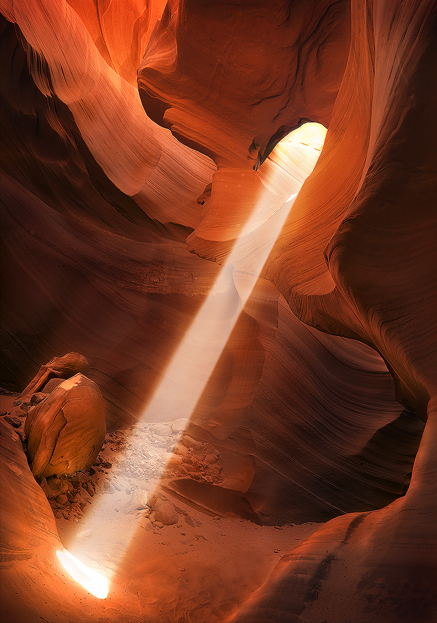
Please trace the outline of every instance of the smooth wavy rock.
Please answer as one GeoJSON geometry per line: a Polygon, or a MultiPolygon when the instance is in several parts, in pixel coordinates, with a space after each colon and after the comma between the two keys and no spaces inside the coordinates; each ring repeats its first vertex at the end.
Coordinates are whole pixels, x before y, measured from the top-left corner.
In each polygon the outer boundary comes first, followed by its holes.
{"type": "MultiPolygon", "coordinates": [[[[1,465],[0,475],[2,483],[2,496],[1,528],[0,532],[1,538],[0,558],[2,565],[14,561],[27,560],[31,559],[37,548],[44,550],[48,546],[59,540],[57,536],[57,530],[52,511],[42,490],[37,484],[29,468],[20,438],[5,422],[0,421],[1,442],[2,450],[0,455],[1,465]]],[[[2,600],[3,605],[7,602],[2,600]]]]}
{"type": "Polygon", "coordinates": [[[169,358],[185,332],[216,276],[218,267],[189,253],[181,241],[153,235],[153,242],[137,240],[114,234],[83,220],[60,214],[10,178],[3,176],[3,253],[9,269],[3,275],[3,294],[9,302],[2,315],[5,332],[2,378],[17,390],[27,385],[39,368],[39,363],[71,349],[84,354],[90,363],[90,378],[97,383],[105,398],[109,430],[137,420],[159,378],[164,374],[169,358]],[[35,335],[31,344],[20,336],[35,335]],[[15,287],[20,279],[20,290],[15,287]]]}
{"type": "Polygon", "coordinates": [[[437,608],[435,597],[437,540],[434,517],[437,511],[431,473],[436,473],[437,463],[431,448],[435,443],[436,341],[435,290],[436,173],[435,143],[437,136],[434,111],[437,99],[434,76],[436,69],[436,4],[424,1],[399,5],[369,2],[366,6],[353,2],[351,53],[330,126],[323,156],[300,198],[278,242],[268,273],[302,319],[330,332],[353,336],[373,345],[385,358],[396,382],[398,399],[427,421],[406,495],[386,508],[366,515],[334,520],[304,546],[287,556],[247,610],[234,621],[313,621],[330,613],[336,620],[357,622],[428,621],[435,619],[437,608]],[[326,270],[324,255],[333,281],[332,293],[322,296],[318,284],[326,270]],[[316,184],[319,179],[329,179],[330,195],[317,196],[316,184]],[[320,234],[314,235],[308,219],[324,213],[320,234]],[[337,167],[339,159],[345,164],[340,172],[337,167]]]}
{"type": "MultiPolygon", "coordinates": [[[[17,25],[26,41],[30,72],[40,91],[48,98],[55,97],[67,106],[84,142],[95,160],[114,184],[125,194],[136,197],[137,202],[144,205],[148,215],[164,222],[172,220],[174,195],[178,194],[181,209],[179,221],[186,225],[196,224],[200,216],[196,200],[210,181],[214,168],[208,158],[183,146],[167,132],[153,124],[144,112],[137,89],[126,81],[104,61],[80,17],[65,0],[57,2],[18,0],[11,1],[1,0],[0,9],[6,18],[17,25]]],[[[67,138],[61,130],[61,143],[67,138]]]]}
{"type": "MultiPolygon", "coordinates": [[[[108,429],[128,428],[141,418],[175,351],[209,292],[260,189],[268,187],[278,204],[287,199],[288,162],[274,150],[276,143],[305,120],[319,121],[329,128],[321,157],[297,198],[263,272],[197,405],[183,444],[190,461],[164,477],[167,491],[225,522],[236,515],[261,524],[284,524],[314,520],[328,522],[294,550],[294,537],[282,544],[281,557],[242,558],[244,590],[234,590],[233,576],[214,573],[191,554],[198,591],[191,595],[183,568],[163,556],[166,540],[152,562],[141,539],[104,609],[84,600],[53,562],[58,542],[47,501],[34,480],[14,427],[21,428],[24,410],[3,420],[5,510],[2,517],[6,615],[11,622],[19,600],[27,621],[52,620],[52,608],[62,621],[161,619],[249,623],[428,623],[436,618],[436,363],[436,108],[437,8],[433,0],[372,0],[293,2],[170,0],[159,19],[162,2],[0,0],[2,52],[9,61],[2,64],[2,256],[8,270],[2,270],[3,381],[11,390],[26,387],[43,362],[70,351],[83,353],[104,396],[108,429]],[[204,466],[217,458],[214,479],[206,480],[204,466]],[[145,50],[138,72],[139,92],[133,83],[135,64],[145,50]],[[283,169],[276,185],[266,173],[283,169]],[[169,609],[158,613],[152,602],[169,609]]],[[[233,304],[237,306],[241,285],[257,264],[261,247],[269,243],[282,211],[268,201],[253,229],[244,239],[230,277],[233,304]]],[[[54,407],[50,440],[32,436],[32,419],[60,388],[29,410],[29,452],[43,448],[39,470],[44,469],[65,417],[54,407]]],[[[259,530],[251,545],[271,527],[246,525],[259,530]]],[[[229,569],[241,564],[232,548],[229,569]]],[[[167,421],[180,419],[176,405],[167,421]]]]}
{"type": "Polygon", "coordinates": [[[349,2],[314,2],[291,4],[283,0],[268,6],[256,1],[225,5],[217,1],[205,3],[200,0],[178,2],[177,6],[168,5],[150,40],[138,73],[139,91],[146,110],[152,119],[171,128],[173,134],[183,142],[213,156],[218,166],[252,166],[259,154],[263,155],[271,138],[281,128],[283,136],[303,118],[328,124],[348,53],[349,2]]]}
{"type": "Polygon", "coordinates": [[[136,85],[138,67],[156,23],[161,16],[167,0],[148,0],[144,1],[134,0],[97,0],[97,2],[83,2],[83,0],[68,0],[68,4],[73,8],[82,20],[91,36],[97,49],[105,60],[119,75],[132,84],[136,85]]]}
{"type": "MultiPolygon", "coordinates": [[[[150,40],[138,72],[138,85],[142,102],[150,118],[167,128],[183,143],[213,158],[218,167],[209,190],[198,199],[203,206],[202,219],[190,241],[190,249],[202,256],[213,260],[219,257],[222,246],[215,244],[206,252],[202,247],[202,240],[233,240],[238,236],[252,206],[264,189],[259,173],[253,170],[271,151],[273,146],[304,119],[328,125],[347,57],[349,37],[349,2],[316,2],[293,4],[283,1],[264,7],[258,2],[224,5],[220,2],[198,2],[180,2],[174,10],[168,5],[150,40]]],[[[268,217],[268,204],[279,200],[277,196],[266,200],[268,217]]],[[[288,193],[285,185],[278,195],[288,193]]]]}
{"type": "Polygon", "coordinates": [[[423,427],[421,420],[405,411],[395,400],[392,380],[381,358],[371,349],[357,342],[323,334],[299,322],[273,286],[260,279],[192,416],[187,432],[192,437],[215,448],[223,464],[221,483],[212,485],[193,467],[184,479],[180,472],[166,484],[181,495],[218,514],[235,513],[266,524],[325,520],[341,513],[379,508],[405,492],[423,427]]]}
{"type": "MultiPolygon", "coordinates": [[[[436,390],[436,316],[430,311],[436,308],[435,268],[436,140],[435,111],[436,8],[433,2],[418,0],[412,3],[352,2],[350,53],[329,123],[329,129],[322,156],[298,198],[271,255],[265,274],[276,285],[300,319],[326,332],[351,337],[374,347],[385,359],[394,377],[399,401],[427,421],[408,492],[403,499],[367,517],[356,531],[362,541],[363,563],[344,581],[346,562],[338,552],[348,541],[340,532],[354,517],[332,523],[337,545],[313,567],[309,557],[298,567],[291,565],[271,581],[241,621],[311,621],[327,617],[328,603],[336,621],[348,621],[353,611],[355,621],[429,620],[436,612],[430,589],[437,573],[429,551],[437,559],[436,531],[431,517],[437,511],[429,477],[437,468],[429,449],[434,433],[433,397],[436,390]]],[[[257,89],[240,79],[238,93],[215,83],[208,101],[208,85],[179,58],[199,43],[184,40],[192,25],[209,13],[214,24],[214,7],[200,8],[194,4],[194,10],[162,24],[161,38],[151,42],[140,71],[139,84],[144,106],[157,121],[171,127],[176,136],[215,158],[220,168],[225,165],[237,173],[252,156],[251,134],[242,135],[256,114],[246,116],[248,99],[257,89]],[[209,133],[196,131],[209,112],[214,120],[221,92],[227,101],[222,107],[220,130],[209,133]],[[203,95],[201,107],[181,104],[191,98],[184,90],[184,82],[203,95]],[[226,149],[235,135],[235,155],[226,149]],[[178,78],[185,67],[188,77],[179,85],[178,78]],[[165,57],[161,50],[164,46],[173,52],[165,57]]],[[[236,235],[232,228],[217,240],[201,233],[190,238],[190,248],[204,257],[225,259],[236,235]]],[[[271,227],[268,221],[247,239],[238,268],[249,271],[271,227]]],[[[295,101],[299,102],[299,89],[291,94],[286,105],[276,107],[269,120],[294,111],[295,101]]],[[[234,61],[232,46],[222,46],[214,58],[234,61]]],[[[300,117],[322,120],[311,114],[311,103],[300,117]]],[[[218,184],[214,202],[220,203],[218,184]]],[[[320,534],[321,542],[332,526],[320,534]]],[[[243,17],[236,11],[235,22],[243,17]]],[[[273,88],[271,104],[276,104],[273,88]]]]}
{"type": "MultiPolygon", "coordinates": [[[[228,502],[236,489],[253,518],[264,523],[324,519],[357,506],[364,510],[385,504],[404,491],[420,434],[420,425],[414,426],[401,458],[396,448],[386,462],[380,456],[381,441],[372,448],[372,439],[378,430],[399,417],[402,410],[394,400],[392,381],[379,356],[357,343],[321,334],[297,321],[274,287],[260,281],[222,356],[193,416],[199,438],[209,437],[225,459],[226,482],[216,493],[222,501],[214,505],[215,512],[240,512],[241,505],[228,502]],[[367,448],[365,462],[358,457],[367,448]]],[[[10,378],[25,384],[35,371],[34,361],[69,347],[86,354],[90,363],[92,379],[99,385],[106,401],[108,430],[137,421],[165,370],[170,357],[211,286],[219,267],[188,253],[179,242],[145,243],[114,235],[56,212],[11,180],[3,179],[7,207],[2,216],[8,235],[3,244],[9,267],[8,279],[4,281],[4,292],[11,292],[18,274],[21,278],[20,297],[9,295],[10,307],[3,320],[11,335],[37,334],[27,353],[18,339],[9,338],[5,345],[10,378]],[[35,296],[42,288],[51,295],[47,298],[35,296]],[[50,318],[56,318],[56,330],[54,334],[50,318]],[[20,302],[32,299],[32,308],[20,302]]],[[[212,504],[209,490],[195,482],[185,494],[204,506],[212,504]]],[[[408,421],[402,420],[395,438],[403,439],[408,421]]],[[[171,420],[178,416],[177,403],[167,416],[171,420]]]]}

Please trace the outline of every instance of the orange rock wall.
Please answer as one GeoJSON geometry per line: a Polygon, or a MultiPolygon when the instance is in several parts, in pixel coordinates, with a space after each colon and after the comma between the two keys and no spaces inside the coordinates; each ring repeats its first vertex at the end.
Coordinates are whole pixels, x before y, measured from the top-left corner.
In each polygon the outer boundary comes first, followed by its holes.
{"type": "MultiPolygon", "coordinates": [[[[209,513],[231,512],[264,523],[333,519],[281,560],[271,576],[244,606],[235,605],[235,622],[334,621],[341,623],[429,622],[434,617],[437,547],[435,526],[436,258],[436,6],[431,0],[326,2],[208,2],[189,0],[168,3],[2,0],[1,47],[11,62],[2,64],[2,215],[4,364],[2,383],[21,391],[44,362],[75,349],[90,361],[90,376],[103,390],[110,430],[136,421],[219,269],[212,260],[223,262],[235,238],[235,226],[254,202],[260,174],[254,171],[282,136],[306,118],[329,126],[323,154],[296,201],[253,294],[196,409],[189,431],[194,438],[213,444],[223,461],[223,483],[211,486],[191,478],[173,479],[171,489],[209,513]]],[[[36,517],[15,513],[13,496],[6,501],[5,530],[12,530],[10,561],[21,561],[25,540],[42,531],[53,549],[57,543],[45,498],[35,501],[36,517]]],[[[270,218],[249,234],[233,271],[236,289],[272,230],[270,218]]],[[[25,466],[18,439],[5,440],[6,455],[11,464],[25,466]]],[[[5,478],[19,488],[15,472],[5,465],[5,478]]],[[[26,465],[24,487],[36,494],[26,465]]],[[[75,604],[77,620],[82,620],[81,606],[75,604]]]]}

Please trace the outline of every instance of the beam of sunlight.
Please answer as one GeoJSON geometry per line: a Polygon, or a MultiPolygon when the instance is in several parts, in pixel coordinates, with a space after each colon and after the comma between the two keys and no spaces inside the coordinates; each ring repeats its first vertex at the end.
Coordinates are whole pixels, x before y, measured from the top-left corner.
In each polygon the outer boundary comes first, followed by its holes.
{"type": "MultiPolygon", "coordinates": [[[[277,145],[258,171],[264,189],[233,247],[208,295],[181,341],[151,399],[141,415],[131,438],[131,445],[139,450],[145,446],[140,425],[145,422],[162,422],[183,418],[189,420],[209,380],[242,310],[250,295],[303,183],[312,171],[320,154],[327,130],[319,124],[307,123],[291,133],[277,145]],[[251,262],[250,271],[239,283],[238,293],[233,280],[233,266],[241,254],[241,246],[261,222],[271,222],[271,237],[267,244],[263,244],[255,260],[251,262]]],[[[78,526],[80,531],[69,549],[76,558],[76,574],[70,574],[89,591],[101,599],[104,593],[103,580],[98,596],[82,579],[86,576],[85,569],[110,580],[117,569],[138,526],[141,514],[134,515],[123,512],[122,493],[130,486],[126,478],[129,468],[129,456],[121,453],[112,467],[110,479],[113,494],[105,493],[94,499],[91,507],[78,526]]],[[[162,474],[170,456],[164,447],[158,460],[162,474]]],[[[71,564],[71,554],[65,550],[57,554],[62,562],[66,557],[71,564]]],[[[158,481],[150,478],[147,485],[149,493],[157,486],[158,481]]]]}

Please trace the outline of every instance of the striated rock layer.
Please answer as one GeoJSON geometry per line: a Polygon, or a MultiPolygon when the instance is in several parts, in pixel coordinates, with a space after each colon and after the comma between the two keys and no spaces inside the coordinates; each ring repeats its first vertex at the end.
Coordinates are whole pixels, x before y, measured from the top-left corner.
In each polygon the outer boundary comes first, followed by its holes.
{"type": "MultiPolygon", "coordinates": [[[[108,429],[126,428],[139,420],[173,353],[209,291],[220,267],[208,259],[223,263],[245,219],[264,188],[271,193],[235,264],[229,293],[236,307],[246,275],[253,270],[261,247],[267,243],[286,195],[290,162],[272,149],[285,134],[306,120],[323,122],[329,129],[321,158],[297,199],[262,274],[193,413],[185,441],[191,448],[208,447],[222,469],[220,479],[206,480],[199,451],[186,474],[176,471],[166,482],[166,491],[215,516],[235,515],[263,524],[332,520],[282,558],[273,571],[274,559],[254,565],[244,590],[233,592],[231,576],[212,593],[186,597],[186,580],[178,578],[178,595],[167,601],[168,570],[154,575],[144,562],[125,567],[124,581],[139,613],[153,620],[138,583],[129,584],[140,565],[148,586],[156,580],[169,620],[261,622],[426,623],[436,616],[435,444],[436,338],[435,292],[436,118],[436,6],[431,0],[393,1],[238,2],[228,5],[218,1],[138,2],[2,0],[1,46],[10,63],[2,63],[2,262],[3,385],[21,392],[43,363],[72,349],[84,354],[105,399],[108,429]],[[221,591],[234,596],[225,607],[204,611],[221,591]],[[138,62],[138,93],[133,81],[138,62]]],[[[121,587],[107,609],[82,604],[50,562],[59,543],[48,503],[33,479],[11,417],[1,423],[4,435],[3,589],[10,621],[15,608],[10,595],[32,588],[25,622],[50,617],[50,603],[60,604],[63,620],[133,621],[132,606],[122,613],[121,587]],[[28,495],[33,503],[30,515],[19,511],[28,495]]],[[[176,401],[168,422],[178,418],[176,401]]]]}
{"type": "MultiPolygon", "coordinates": [[[[264,274],[275,284],[301,320],[326,332],[356,338],[376,349],[386,361],[395,381],[398,400],[427,422],[407,495],[384,510],[365,516],[352,516],[336,520],[292,557],[284,561],[245,613],[235,619],[239,621],[312,621],[329,616],[347,622],[354,611],[354,621],[431,620],[436,607],[432,591],[436,578],[435,492],[429,475],[436,472],[436,463],[430,452],[434,431],[436,324],[435,253],[436,212],[435,109],[436,3],[420,0],[411,3],[379,2],[351,2],[351,42],[347,64],[332,114],[324,150],[314,173],[303,188],[272,253],[264,274]],[[344,574],[353,548],[359,551],[353,573],[344,574]]],[[[173,98],[171,85],[183,76],[183,64],[174,62],[154,67],[155,54],[152,40],[138,75],[142,102],[158,122],[169,126],[182,141],[192,141],[191,125],[179,119],[199,118],[197,107],[186,96],[182,104],[177,87],[173,98]]],[[[229,93],[224,112],[227,136],[241,136],[241,119],[252,119],[250,98],[256,89],[241,80],[237,89],[229,93]]],[[[193,22],[207,11],[195,3],[183,3],[176,18],[166,24],[165,37],[175,39],[180,56],[187,46],[184,37],[193,22]]],[[[238,170],[250,156],[249,139],[239,158],[225,159],[232,142],[214,131],[198,147],[215,158],[220,171],[223,162],[238,170]]],[[[190,238],[190,248],[207,258],[225,257],[230,247],[222,233],[220,240],[203,231],[201,225],[190,238]]],[[[249,236],[238,268],[249,271],[261,240],[269,235],[268,221],[255,235],[249,236]]],[[[293,114],[295,91],[285,107],[275,108],[276,115],[293,114]]],[[[203,97],[202,106],[215,115],[218,97],[203,97]]],[[[228,201],[212,184],[211,206],[228,201]]],[[[310,104],[301,116],[321,120],[320,111],[312,117],[310,104]]],[[[229,228],[228,241],[236,234],[229,228]]],[[[164,45],[164,34],[156,45],[164,45]]]]}
{"type": "MultiPolygon", "coordinates": [[[[14,380],[20,390],[35,372],[35,363],[72,348],[86,354],[91,366],[90,377],[98,383],[106,400],[108,430],[128,425],[139,418],[175,347],[217,274],[217,266],[189,254],[180,240],[188,230],[150,220],[133,200],[120,192],[95,163],[65,106],[51,94],[59,125],[49,116],[50,100],[42,97],[26,69],[25,58],[14,28],[5,24],[4,43],[14,47],[14,57],[23,77],[20,82],[9,76],[5,95],[9,108],[18,99],[18,86],[34,108],[26,116],[51,119],[51,126],[45,126],[51,145],[65,145],[69,136],[65,165],[55,173],[47,164],[57,156],[41,157],[46,135],[39,136],[32,124],[24,136],[15,122],[8,130],[32,145],[22,155],[11,143],[4,163],[11,175],[3,180],[5,240],[3,246],[8,268],[4,286],[11,295],[2,317],[8,332],[5,353],[9,368],[4,378],[14,380]],[[31,161],[49,176],[50,186],[42,183],[42,177],[29,175],[31,161]],[[84,171],[71,179],[74,159],[84,171]],[[79,175],[83,192],[78,193],[73,184],[79,175]]],[[[273,288],[260,282],[247,312],[243,314],[194,415],[195,437],[213,441],[225,462],[225,479],[218,491],[191,479],[172,483],[175,490],[215,512],[243,512],[260,522],[322,520],[355,507],[366,510],[390,501],[404,490],[420,433],[418,425],[400,461],[396,449],[386,470],[375,448],[364,462],[359,456],[367,447],[383,445],[374,435],[378,429],[397,419],[402,411],[393,399],[389,377],[379,359],[356,345],[330,340],[298,323],[273,288]],[[355,429],[356,411],[362,423],[355,429]],[[349,372],[352,360],[357,373],[349,372]]],[[[402,418],[399,434],[410,427],[409,421],[402,418]]],[[[177,403],[167,419],[177,417],[177,403]]]]}

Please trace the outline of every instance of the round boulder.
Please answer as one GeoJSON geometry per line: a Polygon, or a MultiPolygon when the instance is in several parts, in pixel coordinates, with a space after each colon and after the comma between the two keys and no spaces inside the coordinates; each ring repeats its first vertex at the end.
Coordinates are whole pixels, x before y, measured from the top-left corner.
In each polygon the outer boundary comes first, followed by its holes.
{"type": "Polygon", "coordinates": [[[155,517],[155,521],[160,522],[164,525],[170,525],[178,523],[178,515],[173,505],[169,503],[165,502],[160,505],[154,512],[155,517]]]}
{"type": "Polygon", "coordinates": [[[68,474],[87,469],[94,461],[102,446],[106,430],[104,400],[96,383],[79,373],[63,382],[43,400],[29,410],[24,429],[27,442],[27,452],[30,466],[35,478],[48,477],[54,475],[68,474]]]}

